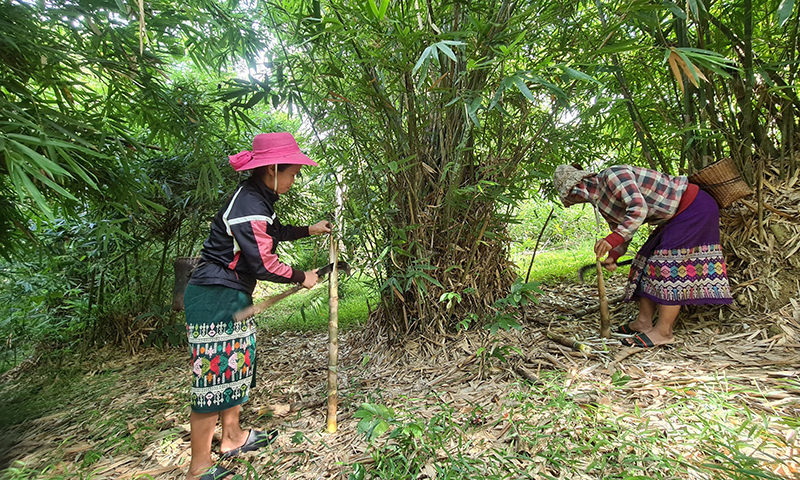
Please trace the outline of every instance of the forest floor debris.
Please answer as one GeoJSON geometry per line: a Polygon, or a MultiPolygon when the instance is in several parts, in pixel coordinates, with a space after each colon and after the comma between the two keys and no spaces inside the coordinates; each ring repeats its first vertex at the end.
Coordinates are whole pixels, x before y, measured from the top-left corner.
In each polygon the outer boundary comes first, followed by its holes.
{"type": "MultiPolygon", "coordinates": [[[[493,476],[491,462],[534,475],[546,473],[557,478],[600,478],[618,471],[665,472],[679,478],[710,478],[702,469],[679,475],[664,465],[650,465],[639,456],[643,448],[663,449],[662,455],[679,463],[726,467],[719,455],[763,460],[763,467],[778,478],[798,478],[798,424],[780,420],[800,417],[800,309],[797,299],[772,313],[747,313],[741,308],[695,308],[681,315],[673,346],[645,350],[621,348],[618,338],[599,339],[597,312],[576,319],[568,313],[592,303],[592,285],[563,285],[545,288],[539,304],[527,308],[522,330],[501,331],[494,335],[481,331],[441,338],[432,357],[429,345],[409,341],[403,349],[388,349],[379,338],[366,343],[360,331],[345,333],[340,340],[339,432],[327,435],[324,399],[328,342],[325,334],[260,334],[258,385],[243,412],[243,425],[280,429],[282,434],[272,447],[230,464],[241,473],[257,472],[259,478],[347,478],[356,468],[381,470],[385,458],[392,455],[424,457],[412,478],[435,478],[456,456],[487,478],[493,476]],[[357,410],[364,403],[391,407],[390,429],[420,427],[416,448],[399,436],[388,442],[385,435],[370,442],[358,430],[357,410]],[[612,429],[605,441],[619,465],[599,467],[590,461],[606,458],[588,428],[612,429]],[[746,442],[747,430],[723,432],[731,425],[753,428],[748,422],[766,424],[758,444],[746,442]],[[585,343],[592,351],[580,352],[546,338],[548,332],[585,343]],[[284,416],[261,415],[274,405],[307,406],[284,416]],[[742,441],[738,450],[721,440],[717,448],[699,445],[700,437],[742,441]],[[572,464],[560,463],[547,452],[556,447],[572,464]],[[649,443],[640,445],[629,436],[651,435],[649,443]],[[731,407],[705,410],[700,417],[690,412],[711,405],[731,407]],[[447,427],[438,438],[431,435],[437,424],[447,427]],[[437,439],[442,443],[425,450],[437,439]]],[[[181,348],[165,351],[145,350],[132,357],[102,351],[63,370],[71,372],[70,381],[82,383],[84,397],[66,396],[48,415],[27,419],[1,432],[6,470],[0,478],[129,478],[184,479],[189,452],[187,389],[189,374],[188,356],[181,348]],[[12,476],[23,471],[36,472],[36,477],[12,476]],[[111,379],[114,388],[101,387],[111,379]]],[[[636,312],[633,304],[612,305],[612,322],[618,326],[636,312]]],[[[4,399],[30,379],[23,373],[1,385],[4,399]]],[[[608,283],[610,297],[622,291],[621,278],[608,283]]]]}

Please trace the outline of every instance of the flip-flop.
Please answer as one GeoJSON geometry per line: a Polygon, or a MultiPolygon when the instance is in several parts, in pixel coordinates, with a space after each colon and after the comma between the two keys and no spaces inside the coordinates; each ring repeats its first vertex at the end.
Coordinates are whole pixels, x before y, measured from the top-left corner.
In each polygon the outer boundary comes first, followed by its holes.
{"type": "Polygon", "coordinates": [[[658,345],[654,344],[652,340],[644,333],[639,333],[634,336],[629,338],[625,338],[620,341],[624,346],[631,347],[648,348],[652,348],[656,346],[667,345],[674,343],[674,339],[658,345]]]}
{"type": "Polygon", "coordinates": [[[252,429],[251,429],[247,439],[243,445],[230,451],[221,453],[221,458],[224,459],[230,458],[246,452],[254,451],[267,446],[274,442],[275,439],[278,435],[278,430],[272,430],[268,432],[252,429]]]}
{"type": "Polygon", "coordinates": [[[233,477],[235,473],[218,465],[216,465],[200,477],[199,476],[199,480],[221,480],[225,479],[229,476],[233,477]]]}
{"type": "Polygon", "coordinates": [[[625,324],[618,327],[614,330],[614,333],[626,335],[631,335],[635,334],[640,333],[640,332],[633,330],[630,326],[632,322],[631,323],[625,324]]]}

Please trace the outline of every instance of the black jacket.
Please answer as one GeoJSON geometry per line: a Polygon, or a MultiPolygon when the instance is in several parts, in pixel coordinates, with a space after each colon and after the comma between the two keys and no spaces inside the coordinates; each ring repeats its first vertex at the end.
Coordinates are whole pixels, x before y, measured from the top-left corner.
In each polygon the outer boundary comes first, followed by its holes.
{"type": "Polygon", "coordinates": [[[260,179],[251,177],[240,184],[228,203],[218,212],[211,224],[211,230],[201,252],[201,259],[189,282],[194,285],[221,285],[252,294],[257,280],[264,280],[279,283],[301,283],[306,279],[303,271],[295,269],[279,261],[276,251],[279,241],[289,241],[309,236],[308,227],[297,227],[281,224],[274,211],[274,205],[278,200],[278,195],[267,187],[260,179]]]}

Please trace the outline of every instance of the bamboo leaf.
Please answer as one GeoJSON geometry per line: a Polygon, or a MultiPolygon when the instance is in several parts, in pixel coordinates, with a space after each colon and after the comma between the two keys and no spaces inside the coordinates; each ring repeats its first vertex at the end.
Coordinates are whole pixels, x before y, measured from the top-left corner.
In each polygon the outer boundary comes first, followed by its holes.
{"type": "MultiPolygon", "coordinates": [[[[9,138],[9,144],[15,147],[19,153],[24,155],[29,160],[36,164],[40,168],[52,175],[63,175],[71,177],[73,176],[61,167],[42,155],[23,144],[9,138]]],[[[9,134],[8,137],[27,137],[21,135],[9,134]]]]}
{"type": "Polygon", "coordinates": [[[679,65],[684,73],[685,73],[692,84],[697,88],[699,87],[699,80],[701,79],[707,82],[707,79],[702,73],[691,61],[684,52],[676,49],[675,51],[680,58],[679,65]]]}
{"type": "Polygon", "coordinates": [[[476,112],[480,107],[482,103],[482,96],[478,95],[467,108],[469,117],[477,127],[481,128],[481,123],[479,118],[477,116],[476,112]]]}
{"type": "Polygon", "coordinates": [[[521,77],[515,75],[513,78],[514,83],[520,91],[526,98],[532,102],[535,102],[535,99],[531,92],[521,77]]]}
{"type": "Polygon", "coordinates": [[[12,181],[20,198],[24,198],[28,196],[36,203],[38,207],[48,218],[53,219],[53,214],[47,203],[39,190],[26,174],[18,169],[14,169],[11,173],[12,181]]]}
{"type": "Polygon", "coordinates": [[[378,12],[378,20],[383,20],[385,16],[389,4],[389,0],[381,0],[381,4],[379,9],[378,12]]]}
{"type": "Polygon", "coordinates": [[[675,17],[682,20],[686,20],[687,16],[684,10],[678,6],[678,5],[671,1],[667,1],[663,3],[667,8],[667,9],[671,11],[675,17]]]}
{"type": "Polygon", "coordinates": [[[374,0],[366,0],[369,10],[376,19],[380,19],[378,17],[378,9],[375,4],[374,0]]]}
{"type": "Polygon", "coordinates": [[[574,69],[569,67],[562,67],[564,71],[568,76],[577,80],[592,82],[601,85],[603,84],[593,77],[587,74],[574,69]]]}
{"type": "Polygon", "coordinates": [[[778,26],[782,28],[790,17],[794,7],[794,0],[781,0],[778,9],[777,13],[778,19],[778,26]]]}
{"type": "Polygon", "coordinates": [[[435,44],[435,46],[452,60],[452,61],[457,62],[457,58],[455,54],[449,46],[444,42],[440,42],[435,44]]]}
{"type": "Polygon", "coordinates": [[[412,75],[416,73],[422,66],[423,64],[427,62],[431,53],[432,46],[428,46],[423,52],[412,70],[412,75]]]}
{"type": "Polygon", "coordinates": [[[667,59],[669,63],[671,70],[682,93],[684,92],[683,79],[680,68],[678,65],[678,60],[680,60],[676,52],[671,49],[666,50],[667,54],[667,59]]]}

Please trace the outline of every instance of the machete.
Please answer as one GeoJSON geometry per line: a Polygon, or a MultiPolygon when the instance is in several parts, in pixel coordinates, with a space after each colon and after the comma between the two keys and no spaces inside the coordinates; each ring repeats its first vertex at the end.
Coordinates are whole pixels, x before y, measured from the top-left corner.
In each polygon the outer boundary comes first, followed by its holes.
{"type": "MultiPolygon", "coordinates": [[[[583,282],[585,275],[588,270],[592,270],[596,268],[596,263],[591,263],[593,264],[588,264],[582,267],[578,271],[578,275],[581,282],[583,282]]],[[[627,259],[621,262],[617,262],[617,266],[623,266],[632,264],[632,259],[627,259]]]]}
{"type": "MultiPolygon", "coordinates": [[[[251,305],[235,313],[232,318],[236,321],[240,321],[257,314],[281,300],[303,289],[303,284],[298,284],[280,293],[269,297],[255,305],[251,305]]],[[[334,264],[331,263],[322,267],[317,270],[318,280],[318,284],[322,278],[333,270],[334,264]]],[[[349,264],[344,261],[339,261],[336,265],[337,271],[343,271],[349,275],[351,271],[349,264]]]]}

